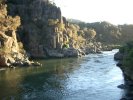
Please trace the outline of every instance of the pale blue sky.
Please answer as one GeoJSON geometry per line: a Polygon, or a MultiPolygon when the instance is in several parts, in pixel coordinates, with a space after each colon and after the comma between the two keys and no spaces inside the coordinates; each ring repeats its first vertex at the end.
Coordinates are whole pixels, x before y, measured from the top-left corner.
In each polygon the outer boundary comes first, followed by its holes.
{"type": "Polygon", "coordinates": [[[113,24],[133,24],[133,0],[53,0],[56,4],[58,6],[61,8],[62,14],[64,16],[67,18],[72,18],[81,20],[86,22],[90,22],[105,21],[111,22],[113,24]]]}

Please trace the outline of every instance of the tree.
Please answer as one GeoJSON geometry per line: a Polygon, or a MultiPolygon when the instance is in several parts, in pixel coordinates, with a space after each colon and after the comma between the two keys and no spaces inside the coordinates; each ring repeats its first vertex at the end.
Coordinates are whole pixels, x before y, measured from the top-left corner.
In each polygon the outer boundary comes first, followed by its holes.
{"type": "Polygon", "coordinates": [[[85,36],[84,34],[85,38],[89,40],[94,38],[96,35],[96,31],[93,29],[86,29],[88,30],[84,30],[84,31],[85,36]]]}
{"type": "Polygon", "coordinates": [[[57,25],[58,29],[61,31],[63,31],[65,27],[66,26],[62,23],[58,22],[57,25]]]}

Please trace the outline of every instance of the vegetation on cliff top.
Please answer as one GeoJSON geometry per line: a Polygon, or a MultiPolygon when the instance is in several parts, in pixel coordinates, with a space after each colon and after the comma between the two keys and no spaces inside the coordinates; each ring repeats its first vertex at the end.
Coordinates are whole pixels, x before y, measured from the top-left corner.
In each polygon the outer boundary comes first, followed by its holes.
{"type": "Polygon", "coordinates": [[[122,55],[123,53],[123,58],[122,63],[123,67],[126,67],[133,70],[133,41],[131,42],[129,42],[124,46],[119,49],[119,51],[122,55]]]}
{"type": "Polygon", "coordinates": [[[69,19],[67,20],[71,23],[76,24],[80,27],[80,29],[84,30],[84,28],[91,29],[93,29],[96,33],[95,37],[96,41],[97,41],[107,44],[118,44],[122,45],[125,44],[125,43],[133,40],[133,25],[125,25],[127,24],[121,25],[117,25],[117,26],[105,21],[101,22],[90,23],[86,23],[78,20],[69,19]]]}

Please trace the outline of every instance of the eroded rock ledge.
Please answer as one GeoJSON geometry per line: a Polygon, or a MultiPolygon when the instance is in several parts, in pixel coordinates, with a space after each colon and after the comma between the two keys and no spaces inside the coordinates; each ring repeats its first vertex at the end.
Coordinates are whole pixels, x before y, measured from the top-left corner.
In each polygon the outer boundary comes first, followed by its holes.
{"type": "Polygon", "coordinates": [[[23,48],[23,44],[19,41],[17,40],[16,35],[16,31],[18,27],[19,27],[21,22],[20,21],[20,17],[18,16],[12,17],[7,15],[7,5],[3,4],[0,4],[0,67],[5,67],[9,66],[7,67],[14,66],[25,66],[36,65],[40,65],[39,63],[35,63],[30,61],[29,60],[24,49],[23,48]]]}

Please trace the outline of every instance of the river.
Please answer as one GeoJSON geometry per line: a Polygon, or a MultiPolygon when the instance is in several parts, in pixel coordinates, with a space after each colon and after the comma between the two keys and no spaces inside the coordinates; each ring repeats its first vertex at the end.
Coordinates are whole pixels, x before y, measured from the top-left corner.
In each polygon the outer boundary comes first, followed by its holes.
{"type": "Polygon", "coordinates": [[[43,60],[38,60],[44,65],[41,67],[27,67],[12,69],[1,70],[0,73],[0,100],[120,100],[125,92],[117,87],[118,85],[123,84],[123,79],[121,70],[117,67],[116,68],[116,63],[113,59],[113,55],[117,52],[117,50],[113,50],[111,51],[105,51],[101,53],[103,54],[90,54],[84,57],[80,58],[55,59],[43,60]]]}

